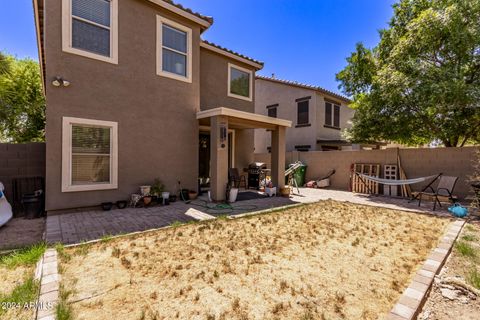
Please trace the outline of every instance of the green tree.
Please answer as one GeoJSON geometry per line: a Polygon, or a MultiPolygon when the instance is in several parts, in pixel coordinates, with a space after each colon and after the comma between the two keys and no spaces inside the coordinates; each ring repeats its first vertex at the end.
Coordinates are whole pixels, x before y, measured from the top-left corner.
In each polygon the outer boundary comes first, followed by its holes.
{"type": "Polygon", "coordinates": [[[30,59],[18,59],[13,56],[0,52],[0,141],[18,143],[44,140],[45,114],[45,100],[42,92],[40,70],[37,62],[30,59]]]}
{"type": "Polygon", "coordinates": [[[356,109],[352,128],[347,131],[347,138],[357,142],[392,141],[412,145],[441,141],[446,147],[463,146],[468,143],[480,143],[480,0],[402,0],[393,6],[394,14],[387,29],[380,31],[380,42],[374,49],[367,49],[360,42],[347,61],[347,67],[337,74],[337,78],[344,93],[353,97],[352,107],[356,109]]]}

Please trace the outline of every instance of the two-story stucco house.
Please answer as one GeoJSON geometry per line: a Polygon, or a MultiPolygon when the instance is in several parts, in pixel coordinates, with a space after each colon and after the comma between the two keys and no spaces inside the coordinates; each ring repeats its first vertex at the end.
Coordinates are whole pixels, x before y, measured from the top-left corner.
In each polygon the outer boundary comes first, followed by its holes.
{"type": "Polygon", "coordinates": [[[46,210],[51,213],[60,210],[98,205],[102,202],[128,199],[132,193],[138,193],[139,186],[151,183],[157,177],[163,181],[168,191],[175,191],[177,181],[181,181],[182,187],[197,190],[200,178],[209,181],[213,200],[224,200],[229,167],[244,168],[253,160],[254,140],[254,128],[272,129],[272,178],[278,186],[282,186],[285,151],[284,137],[288,121],[255,114],[255,72],[264,66],[260,62],[201,39],[201,34],[213,24],[212,18],[196,13],[168,0],[34,0],[35,16],[40,62],[47,105],[46,116],[46,210]]]}
{"type": "MultiPolygon", "coordinates": [[[[286,131],[286,151],[317,151],[340,150],[348,150],[361,147],[350,143],[342,137],[342,130],[349,127],[355,110],[349,108],[350,99],[322,88],[292,81],[282,80],[272,77],[257,76],[255,83],[256,98],[255,103],[255,112],[259,114],[291,120],[294,125],[286,131]]],[[[265,153],[270,151],[270,131],[259,129],[255,131],[255,153],[265,153]]]]}

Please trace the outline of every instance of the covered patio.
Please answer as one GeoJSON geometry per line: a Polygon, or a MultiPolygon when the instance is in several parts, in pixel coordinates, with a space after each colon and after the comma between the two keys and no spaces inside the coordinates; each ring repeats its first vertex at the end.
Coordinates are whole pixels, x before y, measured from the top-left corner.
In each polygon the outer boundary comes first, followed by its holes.
{"type": "Polygon", "coordinates": [[[285,138],[286,128],[291,126],[291,121],[222,107],[197,112],[196,116],[199,122],[200,126],[206,126],[210,127],[210,185],[211,197],[213,201],[224,201],[226,196],[226,189],[228,181],[228,129],[267,129],[272,131],[271,152],[271,177],[273,185],[280,189],[285,185],[285,150],[286,152],[285,138]]]}

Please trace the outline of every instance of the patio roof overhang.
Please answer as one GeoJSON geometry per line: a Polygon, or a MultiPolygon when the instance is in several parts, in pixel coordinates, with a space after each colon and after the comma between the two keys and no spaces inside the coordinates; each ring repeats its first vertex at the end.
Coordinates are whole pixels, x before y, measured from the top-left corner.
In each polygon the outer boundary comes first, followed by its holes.
{"type": "Polygon", "coordinates": [[[228,177],[228,144],[226,141],[226,130],[231,129],[253,129],[262,128],[271,130],[271,173],[272,183],[280,189],[285,186],[285,138],[286,128],[292,125],[291,121],[222,107],[197,112],[196,117],[200,125],[210,126],[210,178],[211,198],[215,201],[222,201],[226,199],[226,187],[229,182],[228,177]]]}
{"type": "Polygon", "coordinates": [[[210,125],[211,118],[217,116],[224,116],[228,117],[228,124],[231,129],[251,129],[262,128],[275,130],[278,126],[285,127],[292,127],[292,121],[282,119],[274,118],[263,115],[231,109],[223,107],[216,108],[197,112],[196,116],[200,123],[200,125],[210,125]]]}

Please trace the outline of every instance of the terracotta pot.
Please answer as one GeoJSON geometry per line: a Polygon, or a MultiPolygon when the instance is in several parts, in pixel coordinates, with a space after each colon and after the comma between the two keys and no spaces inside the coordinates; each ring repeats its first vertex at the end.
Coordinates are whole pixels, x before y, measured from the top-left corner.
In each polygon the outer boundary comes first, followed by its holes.
{"type": "Polygon", "coordinates": [[[197,198],[198,194],[197,192],[193,191],[189,191],[189,200],[193,200],[197,198]]]}
{"type": "Polygon", "coordinates": [[[148,196],[144,197],[143,196],[143,201],[145,205],[149,205],[151,203],[152,199],[152,197],[148,196]]]}
{"type": "Polygon", "coordinates": [[[281,196],[282,195],[284,197],[288,197],[290,196],[291,188],[288,186],[286,186],[280,189],[281,196]]]}

